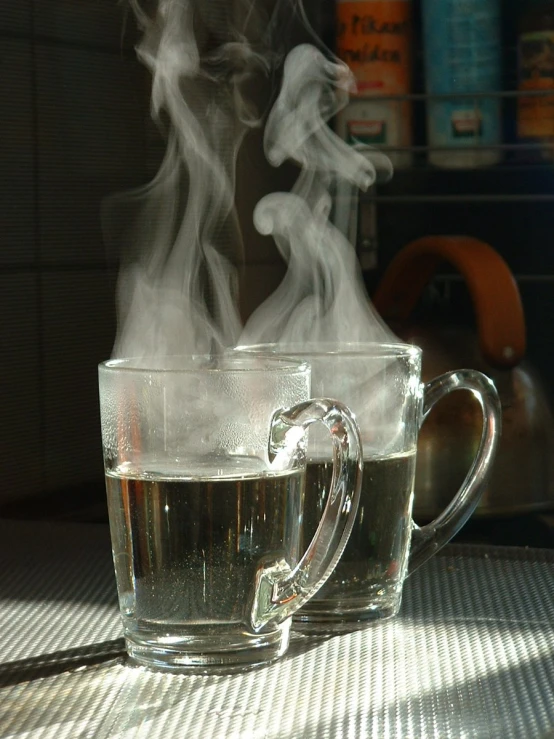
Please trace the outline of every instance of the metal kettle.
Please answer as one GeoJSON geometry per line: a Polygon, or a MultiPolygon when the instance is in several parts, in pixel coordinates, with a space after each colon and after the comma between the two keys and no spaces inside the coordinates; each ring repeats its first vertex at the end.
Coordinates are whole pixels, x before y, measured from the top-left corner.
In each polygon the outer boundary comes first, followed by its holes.
{"type": "MultiPolygon", "coordinates": [[[[524,314],[517,285],[506,263],[494,249],[484,242],[468,237],[432,236],[416,240],[400,251],[386,270],[374,297],[375,307],[400,338],[423,348],[423,380],[427,381],[444,372],[462,368],[472,368],[485,372],[495,383],[500,395],[503,411],[503,433],[491,480],[475,515],[496,516],[554,508],[554,420],[547,394],[536,372],[523,358],[526,344],[524,314]],[[409,318],[423,291],[441,263],[445,261],[456,267],[467,283],[477,318],[477,337],[472,330],[439,324],[414,324],[409,318]]],[[[466,393],[453,393],[442,401],[424,423],[419,436],[414,511],[419,519],[431,519],[444,509],[470,468],[481,431],[481,413],[476,400],[466,393]]]]}

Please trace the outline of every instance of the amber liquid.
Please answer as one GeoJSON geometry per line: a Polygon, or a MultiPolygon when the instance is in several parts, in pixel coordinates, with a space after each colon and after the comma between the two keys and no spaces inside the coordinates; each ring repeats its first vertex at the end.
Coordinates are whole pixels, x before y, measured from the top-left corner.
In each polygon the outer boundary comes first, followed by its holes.
{"type": "MultiPolygon", "coordinates": [[[[121,610],[127,639],[141,647],[148,657],[148,647],[159,654],[165,648],[173,652],[206,654],[210,649],[230,652],[234,649],[256,648],[263,634],[253,632],[250,617],[257,571],[261,561],[284,561],[294,567],[300,556],[300,525],[304,477],[302,471],[263,475],[247,473],[235,477],[139,475],[131,470],[117,471],[106,474],[106,481],[113,552],[121,610]]],[[[280,640],[279,628],[274,625],[265,629],[280,640]]]]}
{"type": "MultiPolygon", "coordinates": [[[[340,561],[326,584],[299,613],[298,620],[370,619],[391,615],[397,611],[406,570],[411,532],[411,515],[416,457],[413,453],[365,459],[360,502],[353,530],[340,561]]],[[[314,533],[327,498],[331,477],[332,465],[330,461],[311,461],[307,467],[303,532],[304,546],[314,533]]]]}

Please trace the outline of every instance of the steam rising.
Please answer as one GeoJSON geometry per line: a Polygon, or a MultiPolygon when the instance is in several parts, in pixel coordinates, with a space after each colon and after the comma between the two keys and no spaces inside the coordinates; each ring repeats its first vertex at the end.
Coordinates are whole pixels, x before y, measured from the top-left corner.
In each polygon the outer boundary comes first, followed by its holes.
{"type": "Polygon", "coordinates": [[[329,61],[314,46],[300,45],[290,52],[285,63],[282,89],[269,117],[264,142],[266,157],[276,167],[288,158],[300,164],[301,172],[291,193],[273,193],[262,199],[254,211],[255,224],[260,233],[272,235],[288,266],[284,280],[275,292],[252,315],[241,338],[241,344],[308,342],[312,344],[375,341],[394,341],[394,337],[371,306],[363,285],[354,248],[329,220],[332,202],[329,192],[333,182],[344,181],[365,191],[375,181],[378,170],[390,176],[392,169],[388,158],[374,151],[354,149],[337,137],[325,123],[345,105],[354,82],[346,65],[329,61]]]}
{"type": "MultiPolygon", "coordinates": [[[[264,142],[267,159],[276,166],[289,158],[298,163],[301,171],[291,193],[273,193],[262,199],[254,210],[255,225],[261,233],[272,235],[289,268],[279,288],[251,316],[241,338],[241,345],[265,345],[265,349],[278,349],[308,358],[312,369],[312,394],[339,397],[355,411],[360,422],[365,455],[394,453],[404,448],[403,395],[398,390],[394,356],[369,360],[369,354],[344,351],[356,344],[398,341],[372,307],[362,281],[355,249],[329,220],[332,204],[330,189],[357,197],[357,189],[365,190],[375,182],[378,172],[385,176],[392,175],[392,167],[385,156],[367,148],[348,146],[331,131],[326,122],[346,103],[353,80],[346,66],[326,59],[323,54],[312,46],[302,45],[291,51],[286,60],[281,91],[267,123],[264,142]],[[331,359],[325,352],[330,349],[337,350],[331,359]]],[[[309,435],[308,456],[312,459],[327,459],[329,452],[329,440],[317,426],[309,435]]],[[[350,211],[350,202],[342,206],[350,211]]]]}
{"type": "Polygon", "coordinates": [[[114,198],[106,211],[107,230],[112,233],[122,210],[131,208],[139,213],[128,236],[131,246],[127,251],[118,286],[118,333],[113,355],[119,357],[216,352],[236,341],[241,328],[236,302],[236,280],[233,267],[222,253],[221,245],[240,244],[234,205],[235,156],[245,131],[256,122],[242,95],[242,85],[254,71],[265,64],[236,33],[231,40],[216,38],[212,28],[204,22],[200,4],[191,0],[159,0],[155,16],[148,16],[135,1],[132,5],[145,32],[137,50],[139,57],[152,73],[152,116],[167,136],[167,150],[159,172],[150,184],[127,196],[114,198]],[[201,54],[197,38],[205,39],[201,54]]]}
{"type": "Polygon", "coordinates": [[[120,230],[121,214],[133,213],[133,227],[125,232],[126,243],[118,287],[118,330],[113,357],[156,357],[188,353],[217,353],[238,343],[287,342],[336,343],[395,339],[374,311],[365,292],[354,248],[329,220],[332,204],[329,192],[342,182],[342,192],[365,190],[375,181],[378,171],[389,177],[392,171],[388,159],[377,152],[348,146],[331,131],[326,122],[346,103],[355,83],[346,65],[330,60],[312,45],[294,47],[285,60],[282,88],[269,116],[265,131],[265,153],[275,167],[290,159],[300,166],[300,176],[290,193],[274,193],[261,200],[254,211],[255,226],[263,234],[271,234],[289,269],[277,291],[255,312],[242,332],[237,306],[235,265],[225,255],[231,243],[235,248],[234,262],[239,262],[241,238],[234,206],[236,156],[247,127],[260,124],[245,95],[246,83],[254,74],[265,73],[278,57],[271,51],[267,35],[278,35],[275,18],[285,9],[304,19],[301,1],[278,2],[256,52],[237,29],[230,9],[240,6],[247,25],[259,17],[256,0],[212,4],[203,0],[157,0],[154,15],[145,12],[138,0],[129,0],[144,33],[136,52],[152,75],[152,116],[168,140],[162,167],[152,182],[128,195],[112,198],[104,214],[108,236],[120,230]],[[224,16],[213,21],[213,12],[224,16]]]}

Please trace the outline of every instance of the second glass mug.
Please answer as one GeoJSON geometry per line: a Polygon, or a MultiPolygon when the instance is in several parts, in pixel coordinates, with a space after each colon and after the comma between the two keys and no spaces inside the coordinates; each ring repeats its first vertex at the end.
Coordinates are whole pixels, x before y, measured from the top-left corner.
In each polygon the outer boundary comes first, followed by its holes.
{"type": "MultiPolygon", "coordinates": [[[[328,581],[318,593],[294,618],[297,628],[306,631],[340,631],[372,620],[396,615],[400,607],[404,579],[451,539],[471,516],[486,485],[498,444],[501,425],[501,408],[495,386],[484,374],[473,370],[461,370],[441,375],[425,385],[421,383],[421,350],[414,345],[373,343],[320,345],[286,343],[239,346],[236,351],[283,354],[307,360],[312,368],[312,389],[314,393],[341,398],[356,415],[363,443],[364,467],[360,503],[354,527],[342,557],[328,581]],[[479,402],[483,413],[483,430],[473,463],[462,486],[446,509],[432,522],[420,528],[411,518],[419,428],[437,401],[454,390],[470,390],[479,402]]],[[[329,460],[320,435],[314,428],[309,439],[303,533],[309,540],[329,490],[329,460]]]]}
{"type": "Polygon", "coordinates": [[[276,357],[246,356],[108,360],[99,367],[102,436],[113,556],[127,651],[139,664],[175,671],[231,670],[271,661],[287,651],[292,614],[312,597],[332,571],[343,550],[354,521],[361,485],[361,449],[358,429],[348,409],[334,401],[310,398],[310,369],[305,363],[276,357]],[[333,477],[330,494],[314,535],[302,551],[300,526],[305,476],[306,429],[313,424],[324,428],[329,451],[333,449],[333,477]]]}

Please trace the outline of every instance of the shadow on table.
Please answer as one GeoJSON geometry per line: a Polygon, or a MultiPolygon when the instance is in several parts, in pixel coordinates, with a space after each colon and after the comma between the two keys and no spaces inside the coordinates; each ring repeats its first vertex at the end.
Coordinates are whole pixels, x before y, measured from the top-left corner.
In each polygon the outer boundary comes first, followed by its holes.
{"type": "Polygon", "coordinates": [[[289,653],[277,663],[254,668],[241,673],[203,676],[199,675],[177,675],[150,670],[134,664],[124,656],[123,640],[115,640],[10,663],[0,666],[0,697],[3,707],[0,717],[0,736],[6,736],[15,726],[27,736],[56,724],[60,731],[71,729],[71,736],[80,739],[110,737],[120,731],[135,729],[151,721],[155,722],[174,710],[183,711],[193,696],[204,690],[211,691],[224,687],[232,690],[237,681],[249,681],[255,684],[266,680],[269,672],[281,669],[288,661],[317,648],[328,637],[294,636],[289,653]],[[102,695],[102,702],[95,708],[93,704],[97,695],[102,695]],[[84,722],[87,727],[81,731],[84,722]]]}
{"type": "Polygon", "coordinates": [[[104,606],[118,603],[108,527],[94,524],[69,524],[65,523],[12,521],[0,520],[0,595],[13,606],[17,603],[53,602],[94,604],[104,606]]]}
{"type": "Polygon", "coordinates": [[[124,640],[121,638],[75,648],[58,651],[33,657],[0,664],[0,689],[36,680],[47,678],[100,664],[117,659],[122,663],[126,656],[124,640]]]}
{"type": "MultiPolygon", "coordinates": [[[[41,655],[34,657],[4,663],[0,664],[0,689],[7,687],[50,677],[116,660],[121,664],[126,664],[131,668],[140,668],[127,657],[124,639],[120,638],[41,655]]],[[[316,648],[330,637],[326,636],[313,636],[293,635],[289,650],[281,661],[286,661],[308,652],[316,648]]],[[[242,671],[247,672],[261,671],[267,668],[266,664],[242,671]]],[[[230,676],[229,671],[222,669],[220,673],[215,673],[215,677],[230,676]]],[[[152,671],[148,673],[161,675],[166,673],[152,671]]]]}
{"type": "Polygon", "coordinates": [[[27,710],[33,713],[33,731],[56,722],[61,732],[63,724],[82,719],[71,735],[78,739],[94,736],[98,739],[129,734],[147,736],[148,728],[163,727],[167,737],[193,737],[208,736],[212,739],[251,739],[252,735],[273,739],[319,739],[323,736],[389,737],[393,738],[442,736],[488,738],[516,736],[520,739],[551,739],[554,735],[554,671],[552,655],[543,656],[466,682],[398,698],[384,693],[385,679],[379,687],[377,674],[373,694],[353,699],[346,680],[337,685],[334,674],[328,674],[316,693],[308,675],[305,680],[294,680],[294,686],[287,684],[286,661],[244,675],[182,677],[151,672],[138,668],[124,667],[118,663],[20,686],[16,702],[12,702],[14,714],[4,711],[4,727],[27,710]],[[83,699],[93,700],[94,689],[103,692],[103,705],[92,712],[85,729],[82,722],[83,699]],[[75,693],[73,711],[66,710],[68,695],[75,693]]]}

